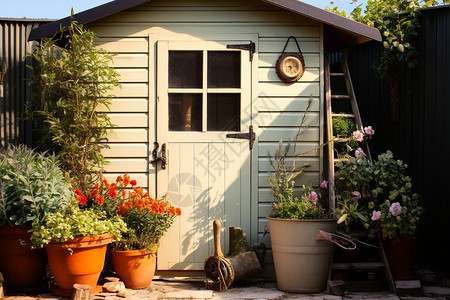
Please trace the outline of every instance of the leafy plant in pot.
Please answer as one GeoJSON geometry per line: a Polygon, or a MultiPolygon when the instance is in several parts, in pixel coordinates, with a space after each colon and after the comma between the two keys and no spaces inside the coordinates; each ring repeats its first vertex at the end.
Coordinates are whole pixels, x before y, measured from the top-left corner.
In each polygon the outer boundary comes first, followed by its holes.
{"type": "Polygon", "coordinates": [[[274,174],[268,178],[276,201],[273,205],[273,211],[269,220],[269,228],[277,281],[278,289],[290,292],[309,293],[318,292],[324,289],[333,247],[329,242],[316,240],[316,236],[319,229],[328,232],[334,232],[336,228],[336,220],[329,218],[324,201],[327,195],[327,181],[322,182],[321,186],[316,190],[309,186],[304,186],[299,200],[295,193],[295,181],[303,172],[308,165],[296,166],[294,149],[294,159],[292,165],[287,165],[286,160],[288,149],[282,150],[282,141],[269,161],[274,169],[274,174]],[[292,250],[285,252],[286,247],[292,250]]]}
{"type": "Polygon", "coordinates": [[[91,295],[102,290],[96,285],[104,265],[106,246],[114,240],[118,241],[127,230],[126,225],[119,216],[109,218],[105,212],[97,211],[91,208],[80,209],[73,193],[72,201],[66,209],[51,213],[47,213],[42,220],[35,220],[32,225],[33,229],[31,240],[35,247],[46,248],[49,261],[50,269],[55,278],[57,286],[52,289],[53,293],[59,296],[67,297],[72,294],[72,288],[75,283],[91,285],[91,295]]]}
{"type": "Polygon", "coordinates": [[[55,212],[68,206],[72,192],[69,184],[65,179],[64,175],[55,156],[51,156],[44,153],[38,153],[24,146],[19,146],[4,150],[0,154],[0,245],[0,271],[4,275],[8,285],[15,286],[29,286],[37,284],[45,274],[46,258],[45,251],[31,249],[30,232],[32,222],[40,223],[47,213],[55,212]]]}
{"type": "Polygon", "coordinates": [[[337,210],[338,219],[349,228],[357,222],[374,237],[380,236],[385,243],[389,263],[395,279],[411,279],[411,272],[414,255],[414,245],[418,223],[423,210],[420,195],[412,193],[411,178],[406,175],[407,166],[402,161],[394,159],[391,150],[379,155],[377,161],[369,162],[364,155],[339,164],[339,171],[336,177],[336,192],[339,198],[347,195],[352,195],[350,199],[354,204],[359,203],[360,207],[365,207],[358,211],[358,218],[352,219],[345,208],[341,203],[337,210]],[[405,243],[408,250],[397,258],[390,257],[392,250],[401,248],[405,243]],[[404,263],[397,272],[395,266],[399,262],[404,263]],[[407,253],[412,255],[404,255],[407,253]]]}
{"type": "Polygon", "coordinates": [[[128,232],[124,234],[121,240],[113,243],[110,248],[111,259],[114,270],[128,288],[138,289],[148,287],[152,281],[155,270],[157,249],[161,238],[174,222],[175,218],[181,214],[180,208],[173,206],[165,196],[161,199],[153,198],[138,185],[136,180],[131,180],[129,174],[118,176],[115,182],[109,183],[105,178],[93,188],[87,197],[81,194],[78,198],[82,206],[90,206],[96,211],[103,211],[111,218],[120,217],[127,226],[128,232]]]}

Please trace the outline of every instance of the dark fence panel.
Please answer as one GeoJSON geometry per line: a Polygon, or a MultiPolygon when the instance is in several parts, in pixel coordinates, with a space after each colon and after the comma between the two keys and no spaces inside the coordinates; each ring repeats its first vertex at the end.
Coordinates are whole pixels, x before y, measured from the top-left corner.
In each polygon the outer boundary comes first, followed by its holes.
{"type": "MultiPolygon", "coordinates": [[[[4,64],[6,67],[2,82],[0,82],[0,148],[5,147],[11,144],[25,143],[31,145],[31,127],[29,123],[24,120],[25,105],[31,100],[31,89],[28,85],[26,79],[31,77],[30,71],[26,66],[29,62],[29,58],[25,58],[30,52],[32,48],[32,43],[27,42],[28,36],[32,28],[33,28],[49,22],[45,20],[5,19],[0,19],[0,65],[4,64]]],[[[4,72],[1,67],[0,72],[4,72]]]]}
{"type": "Polygon", "coordinates": [[[376,131],[375,137],[371,144],[371,151],[376,155],[389,150],[393,151],[395,157],[402,160],[409,165],[409,171],[413,181],[413,188],[423,196],[426,211],[419,229],[419,261],[428,262],[447,269],[450,267],[450,259],[448,249],[442,245],[450,236],[450,201],[448,195],[450,162],[450,6],[421,11],[421,25],[418,40],[418,50],[420,54],[420,67],[412,72],[403,67],[398,70],[400,77],[400,112],[399,121],[393,122],[391,118],[391,105],[388,79],[379,80],[372,66],[378,62],[382,49],[381,43],[371,42],[349,49],[349,65],[357,99],[364,124],[373,126],[376,131]]]}

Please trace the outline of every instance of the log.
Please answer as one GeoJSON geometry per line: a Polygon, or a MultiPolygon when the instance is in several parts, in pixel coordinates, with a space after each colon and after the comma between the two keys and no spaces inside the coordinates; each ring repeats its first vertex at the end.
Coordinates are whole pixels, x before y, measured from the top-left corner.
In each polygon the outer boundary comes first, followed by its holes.
{"type": "Polygon", "coordinates": [[[233,267],[234,275],[234,281],[240,280],[263,272],[259,261],[254,251],[248,251],[239,254],[233,257],[227,257],[233,267]]]}
{"type": "Polygon", "coordinates": [[[90,285],[74,284],[73,286],[71,300],[89,300],[90,298],[91,287],[90,285]]]}

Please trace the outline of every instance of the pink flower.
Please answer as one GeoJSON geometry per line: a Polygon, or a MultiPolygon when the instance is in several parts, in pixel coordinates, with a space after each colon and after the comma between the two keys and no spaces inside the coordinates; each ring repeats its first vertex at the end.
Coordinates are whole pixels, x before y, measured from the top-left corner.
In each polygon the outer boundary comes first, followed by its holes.
{"type": "Polygon", "coordinates": [[[374,209],[371,219],[373,221],[379,220],[381,216],[381,211],[375,211],[374,209]]]}
{"type": "Polygon", "coordinates": [[[311,201],[318,201],[318,196],[316,192],[315,191],[311,191],[311,194],[310,195],[311,201]]]}
{"type": "Polygon", "coordinates": [[[363,141],[364,134],[358,130],[354,132],[353,133],[353,137],[354,137],[356,141],[361,142],[363,141]]]}
{"type": "Polygon", "coordinates": [[[393,216],[397,216],[401,214],[402,210],[402,208],[399,202],[394,202],[396,203],[393,203],[389,209],[389,211],[393,216]]]}
{"type": "Polygon", "coordinates": [[[360,199],[361,197],[361,193],[357,191],[353,191],[355,192],[352,192],[352,201],[356,201],[360,199]]]}
{"type": "Polygon", "coordinates": [[[359,159],[363,157],[364,156],[364,152],[361,148],[357,148],[359,149],[355,150],[355,157],[359,159]]]}
{"type": "Polygon", "coordinates": [[[362,197],[363,198],[369,198],[371,196],[370,192],[363,192],[362,197]]]}
{"type": "Polygon", "coordinates": [[[372,128],[372,126],[366,126],[368,127],[364,127],[364,130],[367,135],[371,136],[375,134],[375,132],[372,128]]]}
{"type": "Polygon", "coordinates": [[[322,189],[327,189],[328,181],[324,180],[323,181],[320,186],[322,189]]]}

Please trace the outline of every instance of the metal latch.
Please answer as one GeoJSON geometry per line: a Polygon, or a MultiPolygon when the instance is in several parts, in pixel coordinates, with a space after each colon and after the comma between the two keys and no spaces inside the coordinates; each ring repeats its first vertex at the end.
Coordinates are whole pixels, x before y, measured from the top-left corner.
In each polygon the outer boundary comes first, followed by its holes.
{"type": "Polygon", "coordinates": [[[251,61],[253,60],[253,55],[256,51],[256,47],[254,42],[250,42],[247,44],[241,44],[227,45],[227,49],[234,49],[245,50],[249,51],[250,62],[251,61]]]}
{"type": "Polygon", "coordinates": [[[229,134],[226,135],[227,138],[246,139],[250,140],[249,141],[249,149],[252,150],[256,136],[253,130],[253,126],[251,124],[249,127],[249,132],[247,133],[229,134]]]}
{"type": "Polygon", "coordinates": [[[166,148],[166,144],[164,143],[161,148],[161,157],[158,157],[157,153],[158,155],[159,144],[158,142],[154,142],[154,148],[152,152],[153,159],[151,162],[152,164],[161,161],[161,167],[164,171],[165,170],[167,165],[166,148]]]}

